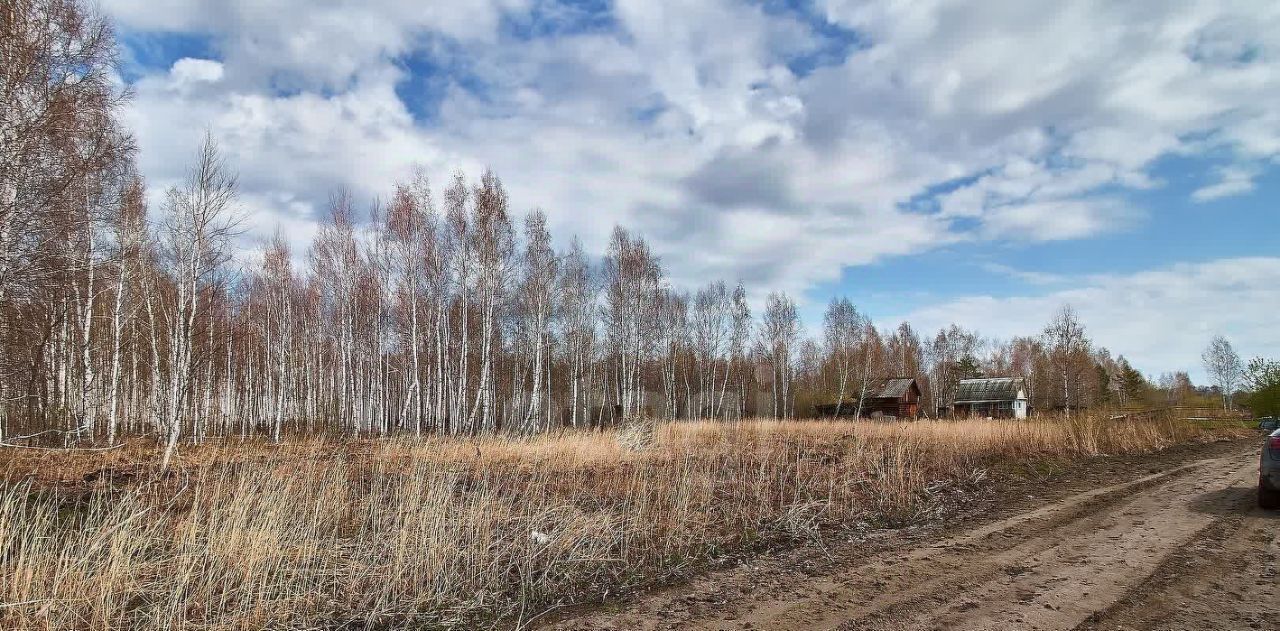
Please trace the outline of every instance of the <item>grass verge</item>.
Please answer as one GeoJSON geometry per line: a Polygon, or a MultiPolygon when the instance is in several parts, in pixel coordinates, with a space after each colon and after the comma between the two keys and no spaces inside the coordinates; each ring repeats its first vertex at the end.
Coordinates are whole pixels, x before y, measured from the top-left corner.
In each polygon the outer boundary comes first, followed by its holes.
{"type": "Polygon", "coordinates": [[[803,421],[700,422],[659,425],[647,449],[632,449],[613,432],[574,432],[526,437],[331,442],[207,444],[183,450],[177,469],[161,477],[154,448],[141,442],[110,452],[56,454],[0,453],[0,625],[15,628],[158,629],[188,628],[449,627],[517,624],[558,605],[588,601],[669,579],[720,555],[804,537],[857,522],[889,526],[937,517],[936,489],[974,479],[974,472],[999,462],[1075,459],[1096,455],[1158,451],[1176,444],[1242,435],[1240,429],[1201,427],[1171,419],[1138,422],[1079,416],[1029,421],[976,420],[903,423],[803,421]]]}

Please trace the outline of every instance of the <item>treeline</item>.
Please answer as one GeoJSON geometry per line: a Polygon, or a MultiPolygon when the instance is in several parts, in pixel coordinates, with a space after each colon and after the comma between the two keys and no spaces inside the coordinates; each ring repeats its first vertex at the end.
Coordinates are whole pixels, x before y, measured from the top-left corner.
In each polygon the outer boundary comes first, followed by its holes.
{"type": "Polygon", "coordinates": [[[1148,398],[1153,386],[1126,362],[1091,344],[1073,311],[1066,307],[1040,334],[999,343],[955,326],[921,337],[905,322],[886,335],[846,299],[832,301],[821,332],[803,333],[792,299],[772,293],[758,317],[752,314],[744,287],[717,281],[690,293],[669,286],[660,261],[642,237],[617,227],[599,259],[587,253],[578,241],[557,252],[542,211],[514,217],[504,186],[493,172],[471,181],[459,173],[437,190],[419,173],[366,210],[343,191],[332,195],[322,228],[306,252],[294,253],[279,235],[253,256],[242,256],[237,179],[211,137],[197,151],[185,182],[166,191],[158,208],[148,208],[144,181],[135,172],[133,143],[116,116],[125,95],[114,80],[115,48],[108,23],[72,1],[21,0],[0,14],[3,125],[0,148],[0,438],[37,434],[114,442],[123,434],[152,434],[169,442],[212,435],[301,432],[466,434],[607,425],[630,417],[736,419],[748,416],[791,417],[811,414],[815,403],[862,397],[883,376],[916,376],[922,381],[927,415],[946,407],[957,380],[980,375],[1025,377],[1035,409],[1069,409],[1148,398]]]}

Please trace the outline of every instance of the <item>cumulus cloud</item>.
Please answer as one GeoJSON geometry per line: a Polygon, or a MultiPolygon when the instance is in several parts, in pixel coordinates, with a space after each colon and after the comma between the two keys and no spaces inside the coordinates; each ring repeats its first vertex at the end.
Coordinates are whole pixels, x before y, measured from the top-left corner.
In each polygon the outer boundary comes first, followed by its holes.
{"type": "Polygon", "coordinates": [[[339,3],[317,3],[307,0],[177,0],[154,2],[147,0],[103,0],[102,7],[126,28],[141,32],[186,33],[211,37],[231,76],[240,86],[248,87],[266,82],[294,89],[328,88],[341,89],[364,72],[378,71],[390,58],[420,46],[420,36],[435,34],[481,44],[494,40],[504,14],[528,10],[525,0],[485,0],[464,3],[379,0],[339,3]]]}
{"type": "Polygon", "coordinates": [[[504,178],[518,211],[541,206],[561,239],[574,232],[598,250],[616,222],[648,235],[677,283],[688,287],[715,278],[748,281],[757,292],[781,289],[799,294],[853,266],[960,242],[1027,242],[1083,239],[1139,226],[1154,213],[1129,202],[1125,193],[1162,186],[1152,169],[1165,156],[1205,157],[1220,180],[1194,193],[1198,201],[1243,193],[1280,153],[1280,63],[1280,5],[1254,0],[1202,3],[1071,1],[1047,6],[1018,2],[820,0],[808,7],[716,0],[571,5],[552,0],[417,3],[403,0],[318,4],[301,0],[185,0],[163,3],[104,0],[104,7],[131,36],[174,32],[208,39],[211,59],[184,58],[139,78],[129,118],[138,134],[143,168],[154,189],[176,180],[204,128],[212,129],[240,170],[256,234],[283,224],[299,249],[333,189],[347,186],[362,200],[385,194],[418,163],[440,184],[455,167],[473,174],[491,166],[504,178]]]}
{"type": "Polygon", "coordinates": [[[223,64],[212,60],[188,58],[182,58],[175,62],[170,71],[170,81],[172,86],[178,89],[192,85],[204,83],[215,83],[221,80],[224,74],[223,64]]]}

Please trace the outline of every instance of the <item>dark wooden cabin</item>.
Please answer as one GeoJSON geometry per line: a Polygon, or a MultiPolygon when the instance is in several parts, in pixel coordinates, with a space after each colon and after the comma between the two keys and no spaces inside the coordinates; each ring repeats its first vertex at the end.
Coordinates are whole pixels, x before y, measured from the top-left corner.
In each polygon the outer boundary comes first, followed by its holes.
{"type": "MultiPolygon", "coordinates": [[[[921,395],[921,390],[915,378],[908,377],[896,377],[881,380],[869,387],[862,402],[862,417],[899,418],[918,418],[921,395]]],[[[837,415],[837,407],[840,417],[853,417],[857,415],[859,407],[856,391],[852,400],[846,399],[842,404],[830,403],[816,405],[815,410],[821,416],[831,417],[837,415]]]]}

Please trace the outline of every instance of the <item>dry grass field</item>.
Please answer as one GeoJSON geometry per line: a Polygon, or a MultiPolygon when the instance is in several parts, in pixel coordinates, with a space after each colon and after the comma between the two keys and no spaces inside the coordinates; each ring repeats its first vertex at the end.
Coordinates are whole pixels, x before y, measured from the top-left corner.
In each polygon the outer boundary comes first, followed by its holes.
{"type": "Polygon", "coordinates": [[[973,480],[975,471],[1000,463],[1153,451],[1179,443],[1239,434],[1239,429],[1198,427],[1174,420],[1135,422],[1081,418],[1024,421],[876,422],[756,421],[730,425],[706,422],[659,425],[645,448],[632,448],[614,432],[585,432],[523,437],[292,443],[210,443],[181,450],[176,468],[161,476],[155,447],[143,441],[102,452],[3,451],[0,458],[0,625],[8,629],[213,629],[514,626],[558,605],[595,600],[685,573],[712,558],[856,523],[887,525],[925,519],[940,488],[973,480]]]}

